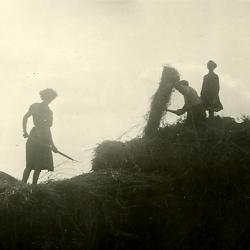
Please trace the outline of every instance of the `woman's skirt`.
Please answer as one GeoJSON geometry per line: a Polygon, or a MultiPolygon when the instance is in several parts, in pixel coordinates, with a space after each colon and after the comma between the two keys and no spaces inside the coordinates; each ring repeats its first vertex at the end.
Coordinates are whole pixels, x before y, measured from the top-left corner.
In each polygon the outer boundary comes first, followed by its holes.
{"type": "Polygon", "coordinates": [[[26,145],[26,168],[34,170],[44,170],[53,171],[54,169],[53,158],[52,151],[50,145],[50,139],[48,131],[46,129],[36,128],[38,127],[33,127],[28,138],[26,145]]]}
{"type": "Polygon", "coordinates": [[[202,99],[202,103],[205,110],[210,110],[214,112],[218,112],[222,110],[223,109],[223,105],[221,103],[219,96],[212,97],[206,96],[204,96],[200,99],[202,99]]]}

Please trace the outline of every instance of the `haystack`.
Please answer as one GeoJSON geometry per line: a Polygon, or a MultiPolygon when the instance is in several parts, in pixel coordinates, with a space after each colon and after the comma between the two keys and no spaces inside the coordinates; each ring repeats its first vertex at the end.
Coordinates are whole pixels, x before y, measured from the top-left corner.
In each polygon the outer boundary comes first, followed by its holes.
{"type": "Polygon", "coordinates": [[[170,100],[173,88],[175,83],[181,79],[177,70],[169,66],[165,66],[163,69],[161,80],[158,88],[152,99],[149,115],[147,123],[144,130],[144,135],[149,137],[152,133],[156,132],[160,125],[161,120],[163,116],[164,112],[170,103],[170,100]]]}
{"type": "Polygon", "coordinates": [[[144,130],[144,136],[148,136],[155,132],[159,128],[161,120],[163,116],[164,112],[170,103],[170,100],[173,88],[175,83],[180,80],[180,76],[177,70],[171,67],[167,66],[166,65],[163,69],[160,83],[158,88],[152,99],[150,110],[147,123],[144,130]]]}
{"type": "Polygon", "coordinates": [[[9,187],[16,184],[18,181],[18,180],[8,174],[1,171],[0,172],[0,193],[4,191],[9,187]]]}

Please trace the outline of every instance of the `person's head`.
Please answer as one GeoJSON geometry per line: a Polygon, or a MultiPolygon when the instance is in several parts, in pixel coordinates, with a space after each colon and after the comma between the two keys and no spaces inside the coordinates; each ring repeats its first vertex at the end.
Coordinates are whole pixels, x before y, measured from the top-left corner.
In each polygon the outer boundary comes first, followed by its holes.
{"type": "Polygon", "coordinates": [[[57,92],[54,90],[50,88],[46,88],[48,89],[45,89],[39,92],[41,98],[43,102],[44,102],[48,104],[52,102],[57,96],[57,92]]]}
{"type": "Polygon", "coordinates": [[[217,66],[217,65],[214,61],[210,60],[209,62],[208,60],[207,67],[209,71],[213,71],[217,66]]]}
{"type": "Polygon", "coordinates": [[[185,80],[182,80],[178,81],[175,85],[175,89],[179,91],[181,93],[182,93],[184,88],[188,86],[189,86],[189,82],[185,80]]]}

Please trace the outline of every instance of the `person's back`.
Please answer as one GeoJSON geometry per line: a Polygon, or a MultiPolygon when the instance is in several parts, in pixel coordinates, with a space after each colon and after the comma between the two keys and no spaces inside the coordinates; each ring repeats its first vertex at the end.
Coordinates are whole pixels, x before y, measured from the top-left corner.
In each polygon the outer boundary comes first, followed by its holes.
{"type": "Polygon", "coordinates": [[[202,126],[203,123],[205,118],[205,113],[203,107],[202,107],[200,98],[197,93],[195,89],[189,86],[189,83],[185,80],[184,80],[177,82],[175,87],[184,97],[185,103],[183,107],[174,112],[175,114],[180,115],[187,113],[186,124],[189,126],[193,127],[202,126]]]}
{"type": "Polygon", "coordinates": [[[185,106],[189,107],[193,107],[193,106],[201,104],[201,101],[199,96],[198,95],[196,90],[189,86],[183,86],[183,93],[182,93],[184,97],[185,101],[185,106]]]}

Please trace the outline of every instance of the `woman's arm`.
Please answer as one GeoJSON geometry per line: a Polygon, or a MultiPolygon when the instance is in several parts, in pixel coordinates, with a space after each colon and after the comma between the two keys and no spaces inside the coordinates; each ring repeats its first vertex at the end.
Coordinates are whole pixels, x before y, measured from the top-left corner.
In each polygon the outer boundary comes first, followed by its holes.
{"type": "Polygon", "coordinates": [[[187,97],[188,93],[185,93],[184,100],[184,104],[182,108],[177,110],[177,115],[180,115],[178,116],[182,115],[187,112],[189,104],[188,103],[188,98],[187,97]]]}
{"type": "Polygon", "coordinates": [[[216,104],[218,100],[219,92],[220,89],[219,84],[219,78],[216,74],[213,80],[213,85],[211,87],[211,92],[210,96],[212,104],[216,104]]]}
{"type": "Polygon", "coordinates": [[[184,96],[184,104],[182,108],[181,109],[173,110],[168,110],[167,108],[167,111],[171,112],[179,116],[180,116],[187,112],[189,104],[188,106],[187,94],[188,96],[188,91],[184,89],[181,91],[183,91],[182,95],[184,96]]]}
{"type": "Polygon", "coordinates": [[[203,96],[206,95],[206,76],[204,76],[203,79],[201,93],[200,94],[201,98],[205,97],[203,96]]]}
{"type": "Polygon", "coordinates": [[[23,120],[22,126],[23,128],[23,134],[24,138],[27,138],[29,136],[27,132],[27,123],[28,119],[32,114],[30,110],[24,115],[23,120]]]}
{"type": "Polygon", "coordinates": [[[58,152],[58,150],[54,143],[52,135],[50,128],[49,127],[49,132],[48,130],[49,135],[50,145],[53,152],[56,153],[58,152]]]}
{"type": "Polygon", "coordinates": [[[220,95],[219,94],[220,87],[219,84],[219,78],[220,77],[216,76],[215,81],[214,91],[216,96],[220,95]]]}
{"type": "Polygon", "coordinates": [[[185,107],[184,107],[181,109],[173,110],[169,109],[165,110],[167,111],[175,114],[179,116],[182,115],[187,111],[185,107]]]}
{"type": "Polygon", "coordinates": [[[186,113],[187,111],[187,106],[185,105],[180,109],[176,110],[176,113],[175,114],[179,116],[180,116],[186,113]]]}

